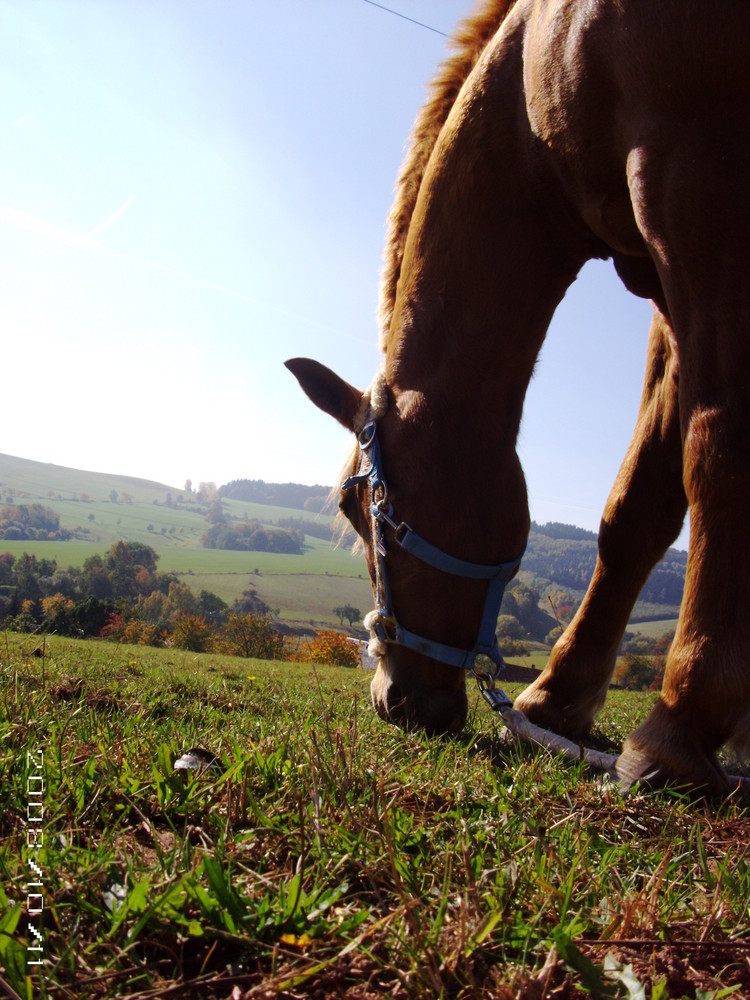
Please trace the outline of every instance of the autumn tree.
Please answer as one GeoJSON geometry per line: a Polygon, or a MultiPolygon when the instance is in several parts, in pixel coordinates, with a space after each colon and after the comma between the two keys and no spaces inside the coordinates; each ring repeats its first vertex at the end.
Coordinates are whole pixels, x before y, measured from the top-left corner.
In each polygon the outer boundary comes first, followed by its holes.
{"type": "Polygon", "coordinates": [[[143,619],[155,624],[162,623],[166,624],[167,615],[166,608],[167,596],[159,590],[153,590],[149,595],[144,598],[140,599],[133,612],[143,619]]]}
{"type": "Polygon", "coordinates": [[[28,600],[37,601],[43,594],[42,578],[51,576],[56,568],[56,562],[50,566],[48,560],[38,560],[36,556],[23,553],[14,562],[16,591],[19,602],[28,600]]]}
{"type": "Polygon", "coordinates": [[[118,598],[134,598],[151,591],[158,559],[158,555],[152,547],[138,542],[129,542],[121,540],[113,545],[104,556],[103,565],[110,578],[113,597],[118,598]]]}
{"type": "Polygon", "coordinates": [[[200,612],[205,618],[215,625],[223,624],[229,612],[229,605],[216,594],[205,589],[200,592],[198,600],[200,612]]]}
{"type": "Polygon", "coordinates": [[[207,522],[214,525],[222,525],[226,523],[226,519],[224,513],[221,501],[217,496],[215,500],[212,503],[206,517],[207,522]]]}
{"type": "Polygon", "coordinates": [[[81,587],[85,593],[100,600],[104,600],[113,597],[112,580],[101,556],[97,554],[89,557],[84,562],[81,574],[81,587]]]}
{"type": "Polygon", "coordinates": [[[164,616],[169,619],[176,619],[182,616],[198,616],[199,608],[198,600],[192,591],[186,584],[179,582],[171,582],[163,609],[164,616]]]}
{"type": "Polygon", "coordinates": [[[70,613],[73,608],[73,601],[61,594],[57,593],[42,599],[42,612],[44,617],[43,630],[49,632],[56,632],[63,635],[69,634],[70,628],[70,613]]]}
{"type": "Polygon", "coordinates": [[[9,552],[5,552],[0,557],[0,586],[10,586],[14,580],[14,574],[13,570],[15,561],[13,554],[9,552]]]}
{"type": "Polygon", "coordinates": [[[207,504],[211,504],[219,499],[218,489],[215,483],[211,482],[200,482],[197,495],[199,502],[207,504]]]}
{"type": "Polygon", "coordinates": [[[267,604],[258,596],[256,589],[250,585],[241,592],[240,598],[236,598],[232,606],[232,611],[239,614],[268,615],[271,610],[267,604]]]}
{"type": "Polygon", "coordinates": [[[511,615],[507,614],[500,614],[497,619],[496,632],[499,636],[515,639],[522,639],[525,634],[522,626],[518,619],[511,615]]]}
{"type": "Polygon", "coordinates": [[[224,652],[230,655],[262,659],[281,659],[284,655],[283,638],[273,627],[268,616],[264,614],[240,614],[230,612],[221,630],[221,644],[224,652]]]}
{"type": "Polygon", "coordinates": [[[650,689],[655,680],[657,672],[656,665],[651,657],[626,653],[618,663],[614,671],[613,680],[620,687],[633,691],[642,691],[650,689]]]}
{"type": "Polygon", "coordinates": [[[107,619],[114,611],[112,602],[99,600],[98,598],[91,596],[74,604],[69,614],[72,632],[77,635],[92,636],[98,636],[105,624],[107,619]]]}
{"type": "Polygon", "coordinates": [[[207,621],[201,616],[189,614],[179,614],[175,621],[172,632],[172,642],[175,647],[194,652],[204,652],[209,650],[212,644],[213,635],[211,627],[207,621]]]}

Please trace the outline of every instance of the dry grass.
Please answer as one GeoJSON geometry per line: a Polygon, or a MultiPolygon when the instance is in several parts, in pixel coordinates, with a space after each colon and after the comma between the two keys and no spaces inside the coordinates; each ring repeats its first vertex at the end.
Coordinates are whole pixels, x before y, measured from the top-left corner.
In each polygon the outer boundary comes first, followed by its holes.
{"type": "MultiPolygon", "coordinates": [[[[362,672],[319,668],[317,679],[307,667],[54,640],[40,660],[20,637],[8,637],[2,655],[0,734],[0,961],[6,994],[58,997],[275,997],[420,998],[713,997],[750,995],[750,816],[741,802],[695,803],[674,792],[623,800],[576,766],[500,743],[495,720],[480,706],[460,740],[442,742],[384,727],[370,710],[362,672]],[[44,847],[27,847],[28,754],[44,753],[44,847]],[[171,767],[180,752],[199,744],[217,753],[219,768],[182,776],[171,767]],[[43,871],[44,919],[29,916],[25,903],[31,860],[43,871]],[[26,965],[35,924],[42,935],[45,961],[41,974],[26,965]]],[[[619,693],[598,729],[599,744],[615,745],[649,705],[641,696],[619,693]]]]}

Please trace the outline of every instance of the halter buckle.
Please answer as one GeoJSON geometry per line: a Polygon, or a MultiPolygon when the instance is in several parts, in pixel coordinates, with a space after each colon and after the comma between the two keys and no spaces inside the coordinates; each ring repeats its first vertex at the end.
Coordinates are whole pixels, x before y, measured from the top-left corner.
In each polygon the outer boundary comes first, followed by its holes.
{"type": "Polygon", "coordinates": [[[480,691],[483,697],[493,711],[504,711],[513,707],[513,702],[503,690],[498,688],[486,688],[480,683],[479,685],[480,691]]]}
{"type": "Polygon", "coordinates": [[[377,621],[373,624],[372,629],[378,639],[384,643],[394,643],[394,637],[389,635],[385,625],[390,624],[394,629],[398,626],[392,615],[388,615],[384,609],[379,609],[377,621]]]}
{"type": "Polygon", "coordinates": [[[495,687],[495,682],[498,671],[496,666],[492,672],[486,672],[481,668],[477,669],[476,663],[473,670],[479,689],[482,696],[493,711],[502,711],[512,707],[512,701],[502,689],[495,687]]]}

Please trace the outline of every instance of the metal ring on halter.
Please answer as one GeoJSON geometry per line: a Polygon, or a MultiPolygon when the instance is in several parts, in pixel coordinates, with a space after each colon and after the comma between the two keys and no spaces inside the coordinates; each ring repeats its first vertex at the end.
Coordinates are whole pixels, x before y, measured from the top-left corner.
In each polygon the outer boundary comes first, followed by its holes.
{"type": "Polygon", "coordinates": [[[373,421],[369,421],[364,427],[358,436],[358,441],[360,449],[364,452],[372,445],[376,432],[376,423],[373,421]]]}

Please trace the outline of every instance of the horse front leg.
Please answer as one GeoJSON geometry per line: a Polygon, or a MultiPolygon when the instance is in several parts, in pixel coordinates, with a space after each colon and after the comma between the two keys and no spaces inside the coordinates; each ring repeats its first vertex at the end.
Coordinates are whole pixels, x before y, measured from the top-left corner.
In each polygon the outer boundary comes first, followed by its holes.
{"type": "Polygon", "coordinates": [[[622,637],[633,606],[652,569],[681,530],[687,506],[682,480],[682,462],[678,398],[678,361],[670,329],[664,317],[656,311],[651,325],[644,387],[634,434],[605,508],[598,537],[598,557],[592,580],[578,612],[555,646],[543,674],[516,699],[515,706],[535,723],[577,738],[587,731],[605,699],[622,637]]]}

